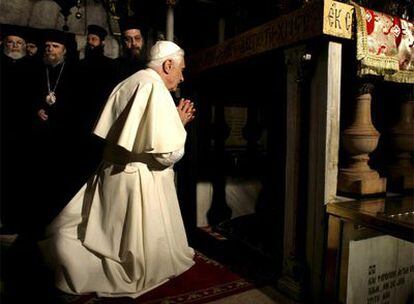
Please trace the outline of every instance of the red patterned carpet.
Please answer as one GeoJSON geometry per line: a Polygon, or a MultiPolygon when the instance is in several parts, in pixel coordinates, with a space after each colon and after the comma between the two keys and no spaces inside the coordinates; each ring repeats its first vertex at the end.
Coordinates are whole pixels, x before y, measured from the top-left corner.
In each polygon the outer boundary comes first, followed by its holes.
{"type": "Polygon", "coordinates": [[[200,304],[225,297],[245,291],[254,287],[252,284],[235,274],[225,267],[217,262],[197,252],[195,258],[195,264],[191,269],[161,286],[135,299],[125,298],[98,298],[90,295],[88,296],[74,297],[70,296],[66,297],[66,303],[75,304],[95,304],[99,303],[106,304],[164,304],[184,304],[188,303],[195,304],[200,304]]]}

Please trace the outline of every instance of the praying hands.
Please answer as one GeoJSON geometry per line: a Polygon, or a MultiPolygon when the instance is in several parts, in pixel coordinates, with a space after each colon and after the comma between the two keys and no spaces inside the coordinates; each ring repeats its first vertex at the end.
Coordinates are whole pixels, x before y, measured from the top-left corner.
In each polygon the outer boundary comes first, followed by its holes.
{"type": "Polygon", "coordinates": [[[185,126],[195,118],[195,112],[194,103],[187,99],[181,98],[177,107],[178,113],[183,124],[185,126]]]}

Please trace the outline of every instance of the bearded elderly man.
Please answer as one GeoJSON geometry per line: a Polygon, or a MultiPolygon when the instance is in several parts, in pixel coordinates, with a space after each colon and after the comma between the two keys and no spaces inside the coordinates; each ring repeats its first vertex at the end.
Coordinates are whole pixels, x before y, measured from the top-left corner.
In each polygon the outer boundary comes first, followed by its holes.
{"type": "Polygon", "coordinates": [[[19,218],[20,204],[25,200],[21,195],[16,196],[21,186],[21,182],[17,173],[26,167],[21,164],[25,155],[24,151],[27,147],[28,134],[30,129],[30,116],[32,108],[30,103],[29,94],[33,79],[32,74],[34,70],[32,63],[26,55],[26,32],[24,28],[12,25],[3,25],[1,30],[4,35],[3,48],[0,57],[0,99],[1,103],[0,114],[1,147],[2,145],[1,162],[2,167],[0,180],[1,186],[1,234],[12,234],[17,232],[17,222],[19,218]]]}
{"type": "Polygon", "coordinates": [[[85,48],[85,58],[80,61],[79,76],[81,79],[81,90],[83,93],[84,103],[83,110],[85,117],[84,121],[86,130],[91,133],[94,124],[104,103],[113,89],[115,78],[114,60],[104,55],[105,40],[108,33],[105,29],[97,25],[91,24],[87,28],[87,42],[85,48]]]}
{"type": "Polygon", "coordinates": [[[90,24],[87,28],[87,33],[85,51],[85,58],[80,61],[79,68],[79,74],[78,76],[81,81],[78,91],[83,93],[78,98],[82,99],[81,111],[79,113],[78,120],[85,132],[88,136],[83,146],[87,148],[84,155],[88,161],[85,164],[85,171],[89,177],[96,169],[102,157],[102,143],[97,137],[92,135],[92,131],[95,123],[101,111],[104,104],[115,85],[116,74],[114,60],[104,55],[105,42],[108,32],[103,28],[94,24],[90,24]]]}
{"type": "Polygon", "coordinates": [[[74,63],[68,60],[68,47],[71,37],[66,33],[55,30],[46,30],[43,37],[44,47],[43,62],[38,74],[36,87],[31,99],[35,106],[33,112],[33,126],[31,132],[31,153],[30,170],[33,175],[30,184],[33,198],[35,202],[29,200],[25,207],[29,212],[21,218],[24,233],[42,235],[45,227],[61,210],[67,202],[85,181],[89,176],[83,177],[80,173],[83,165],[79,156],[81,154],[80,147],[85,134],[79,126],[79,113],[82,109],[78,89],[77,77],[74,63]]]}
{"type": "Polygon", "coordinates": [[[121,23],[122,41],[122,53],[115,61],[117,72],[117,80],[122,81],[134,73],[144,68],[148,60],[148,55],[147,53],[148,49],[146,35],[146,27],[137,20],[135,16],[130,16],[127,20],[121,23]]]}
{"type": "Polygon", "coordinates": [[[194,252],[188,245],[175,189],[173,165],[183,156],[186,136],[185,125],[195,117],[192,102],[182,100],[177,109],[170,93],[183,81],[184,51],[172,41],[158,41],[151,50],[148,68],[135,73],[117,86],[110,96],[94,130],[95,134],[105,139],[107,145],[103,161],[98,171],[76,195],[48,227],[46,239],[40,243],[46,260],[55,272],[56,286],[64,292],[74,294],[95,293],[99,296],[114,297],[126,296],[134,298],[164,283],[187,270],[194,264],[193,258],[194,252]]]}

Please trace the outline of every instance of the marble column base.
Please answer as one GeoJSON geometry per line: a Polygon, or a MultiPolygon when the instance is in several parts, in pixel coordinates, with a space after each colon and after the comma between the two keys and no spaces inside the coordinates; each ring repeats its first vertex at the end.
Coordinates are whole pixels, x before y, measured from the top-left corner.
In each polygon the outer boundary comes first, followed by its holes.
{"type": "Polygon", "coordinates": [[[338,191],[345,193],[349,193],[357,195],[367,195],[381,193],[385,193],[386,191],[387,179],[379,176],[379,174],[375,171],[369,172],[369,174],[365,174],[360,177],[356,176],[353,174],[349,174],[344,170],[340,170],[338,181],[338,191]]]}

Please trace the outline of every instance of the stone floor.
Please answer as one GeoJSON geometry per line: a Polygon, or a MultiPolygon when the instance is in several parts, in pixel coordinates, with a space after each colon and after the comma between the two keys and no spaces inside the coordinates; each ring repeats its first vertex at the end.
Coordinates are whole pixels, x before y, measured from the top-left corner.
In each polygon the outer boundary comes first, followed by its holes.
{"type": "MultiPolygon", "coordinates": [[[[254,280],[258,288],[250,290],[234,295],[207,303],[208,304],[294,304],[298,303],[288,298],[274,288],[274,283],[275,277],[270,276],[266,271],[262,271],[267,265],[260,265],[255,258],[251,253],[240,251],[239,247],[235,248],[233,244],[226,239],[212,238],[202,233],[198,236],[198,243],[193,245],[198,246],[200,251],[206,250],[206,255],[218,260],[239,274],[249,276],[250,280],[254,280]],[[250,263],[245,263],[250,259],[250,263]],[[256,260],[254,263],[252,259],[256,260]]],[[[0,235],[2,262],[4,267],[4,254],[18,235],[0,235]]],[[[3,291],[4,285],[2,280],[0,280],[0,295],[3,291]]]]}

